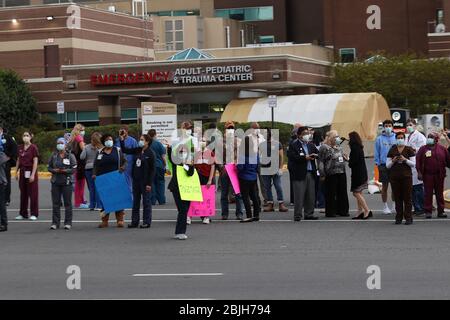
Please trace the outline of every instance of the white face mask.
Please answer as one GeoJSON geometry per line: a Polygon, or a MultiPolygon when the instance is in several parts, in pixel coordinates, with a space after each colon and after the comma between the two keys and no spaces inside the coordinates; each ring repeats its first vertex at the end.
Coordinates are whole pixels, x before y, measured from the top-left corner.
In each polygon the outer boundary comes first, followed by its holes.
{"type": "Polygon", "coordinates": [[[85,136],[85,131],[83,130],[84,131],[80,131],[80,135],[83,136],[85,136]]]}
{"type": "Polygon", "coordinates": [[[63,151],[65,148],[64,144],[59,143],[56,147],[58,151],[63,151]]]}
{"type": "Polygon", "coordinates": [[[110,148],[114,147],[113,146],[113,141],[112,140],[109,140],[105,141],[105,147],[110,148]]]}
{"type": "Polygon", "coordinates": [[[190,129],[187,129],[185,132],[187,133],[185,134],[189,136],[192,135],[192,130],[190,129]]]}
{"type": "Polygon", "coordinates": [[[307,142],[309,142],[311,137],[310,138],[310,134],[307,134],[302,137],[302,141],[307,142]]]}

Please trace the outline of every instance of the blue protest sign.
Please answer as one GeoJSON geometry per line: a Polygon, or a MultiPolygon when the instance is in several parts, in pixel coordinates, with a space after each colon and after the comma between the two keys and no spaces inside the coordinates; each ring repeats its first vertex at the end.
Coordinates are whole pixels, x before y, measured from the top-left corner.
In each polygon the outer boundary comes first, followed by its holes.
{"type": "Polygon", "coordinates": [[[125,178],[124,174],[116,171],[105,174],[96,177],[95,184],[96,189],[99,195],[104,207],[105,213],[109,213],[126,209],[132,208],[132,198],[131,193],[125,178]]]}

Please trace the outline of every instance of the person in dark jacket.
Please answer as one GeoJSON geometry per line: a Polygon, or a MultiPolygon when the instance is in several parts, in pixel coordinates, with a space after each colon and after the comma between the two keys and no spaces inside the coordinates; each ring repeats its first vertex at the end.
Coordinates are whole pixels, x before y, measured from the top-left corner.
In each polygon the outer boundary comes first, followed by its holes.
{"type": "Polygon", "coordinates": [[[187,226],[187,216],[190,205],[190,201],[182,200],[181,197],[178,183],[177,172],[177,167],[180,166],[185,170],[186,170],[187,176],[191,177],[195,173],[195,168],[193,164],[193,158],[190,154],[188,145],[189,143],[185,144],[181,143],[174,146],[168,146],[168,155],[170,163],[172,163],[172,177],[168,185],[168,188],[172,193],[178,212],[174,239],[183,240],[189,239],[186,234],[187,226]]]}
{"type": "Polygon", "coordinates": [[[3,232],[7,231],[8,227],[8,222],[6,206],[5,198],[7,181],[6,174],[5,170],[6,164],[9,160],[9,158],[4,152],[0,152],[0,232],[3,232]]]}
{"type": "Polygon", "coordinates": [[[5,206],[9,206],[11,199],[11,168],[16,165],[17,157],[18,147],[16,142],[14,138],[6,133],[3,125],[0,122],[0,152],[4,152],[7,160],[5,164],[4,163],[7,182],[5,186],[5,206]]]}
{"type": "Polygon", "coordinates": [[[294,221],[301,221],[304,212],[304,220],[317,220],[318,218],[313,216],[315,204],[315,185],[316,167],[315,160],[318,156],[318,151],[314,144],[311,141],[310,133],[307,127],[299,127],[297,131],[297,139],[291,142],[289,146],[287,156],[293,182],[294,194],[294,221]]]}
{"type": "Polygon", "coordinates": [[[72,176],[77,167],[77,163],[75,155],[66,151],[66,140],[62,137],[57,140],[56,150],[49,159],[48,166],[48,171],[52,173],[51,186],[52,206],[53,210],[51,230],[59,229],[61,218],[61,197],[63,200],[65,209],[64,230],[70,230],[72,226],[72,199],[73,185],[72,176]]]}
{"type": "Polygon", "coordinates": [[[246,136],[244,140],[244,144],[241,144],[239,152],[237,168],[241,194],[243,200],[247,218],[240,221],[241,222],[246,222],[259,221],[259,214],[261,210],[260,200],[259,199],[257,185],[258,174],[259,158],[257,150],[255,150],[253,139],[248,136],[246,136]],[[252,200],[253,206],[253,214],[251,209],[250,199],[252,200]]]}
{"type": "MultiPolygon", "coordinates": [[[[289,166],[289,161],[287,167],[289,174],[289,178],[290,182],[289,184],[290,200],[290,204],[291,206],[294,205],[294,198],[293,179],[291,169],[289,166]]],[[[297,139],[297,132],[299,127],[302,127],[302,125],[298,123],[297,123],[295,124],[294,124],[288,144],[288,148],[291,143],[297,139]]]]}
{"type": "Polygon", "coordinates": [[[358,214],[352,219],[363,219],[365,220],[370,218],[373,216],[372,212],[369,208],[362,194],[362,191],[368,188],[368,177],[362,141],[359,134],[354,131],[349,134],[349,144],[350,148],[349,163],[348,163],[351,170],[351,191],[356,199],[357,203],[358,210],[358,214]]]}
{"type": "Polygon", "coordinates": [[[134,155],[134,161],[131,173],[132,177],[133,205],[132,214],[132,222],[128,226],[128,228],[151,228],[152,215],[151,192],[155,174],[155,156],[150,146],[152,140],[149,135],[145,134],[140,137],[137,148],[127,148],[125,145],[125,138],[123,134],[119,136],[121,150],[126,154],[130,154],[134,155]],[[141,199],[142,197],[143,209],[143,224],[139,226],[140,214],[140,205],[141,199]]]}

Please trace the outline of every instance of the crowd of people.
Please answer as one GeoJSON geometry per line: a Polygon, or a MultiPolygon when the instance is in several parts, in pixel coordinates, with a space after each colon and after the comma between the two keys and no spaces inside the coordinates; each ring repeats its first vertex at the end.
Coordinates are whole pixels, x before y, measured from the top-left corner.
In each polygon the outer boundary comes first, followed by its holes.
{"type": "MultiPolygon", "coordinates": [[[[235,218],[243,223],[259,221],[261,212],[289,212],[281,181],[284,171],[285,148],[270,128],[261,129],[258,123],[252,123],[250,129],[243,135],[238,135],[234,122],[225,123],[225,132],[221,135],[213,124],[209,127],[215,133],[206,137],[190,121],[182,122],[180,132],[171,143],[160,141],[153,129],[136,139],[130,136],[127,125],[122,126],[116,138],[109,134],[94,132],[86,145],[84,126],[77,123],[70,134],[56,140],[55,149],[48,162],[48,170],[51,174],[52,222],[50,229],[55,230],[61,227],[61,206],[65,213],[63,228],[69,231],[72,226],[73,208],[100,211],[101,221],[99,228],[108,228],[110,215],[114,213],[119,227],[124,227],[125,209],[105,213],[104,204],[96,187],[96,179],[102,175],[117,171],[123,174],[133,200],[131,222],[127,228],[150,228],[152,223],[152,206],[165,204],[165,175],[170,172],[171,178],[168,187],[172,194],[178,211],[175,239],[186,240],[186,228],[193,221],[188,215],[190,201],[184,199],[180,191],[177,169],[184,170],[189,178],[198,173],[200,185],[208,188],[217,184],[220,189],[220,208],[222,221],[230,218],[230,203],[235,203],[235,218]],[[237,192],[226,165],[236,165],[239,188],[237,192]],[[85,197],[85,186],[88,186],[89,202],[85,197]],[[140,214],[141,202],[143,207],[142,224],[140,214]],[[276,193],[276,204],[274,200],[273,187],[276,193]]],[[[327,217],[350,217],[346,169],[351,169],[350,190],[356,201],[358,213],[351,219],[364,220],[372,218],[373,214],[362,193],[368,188],[368,176],[363,141],[355,130],[346,137],[340,137],[338,131],[332,130],[323,135],[320,131],[296,123],[286,149],[290,186],[290,202],[293,207],[293,221],[317,220],[316,208],[327,217]],[[350,153],[346,153],[341,145],[348,140],[350,153]]],[[[427,137],[417,130],[417,123],[411,118],[407,123],[407,134],[393,131],[393,122],[385,119],[374,146],[374,158],[379,174],[384,214],[396,213],[395,224],[413,224],[413,214],[432,218],[434,194],[436,197],[438,218],[445,218],[443,193],[446,167],[450,167],[450,152],[438,142],[443,136],[450,145],[450,138],[444,133],[430,133],[427,137]],[[391,209],[388,204],[388,191],[390,183],[395,204],[391,209]]],[[[0,124],[0,208],[1,220],[0,231],[6,231],[8,224],[6,210],[11,201],[11,168],[15,167],[20,193],[20,210],[16,220],[37,220],[39,216],[39,190],[38,171],[39,153],[31,132],[23,132],[22,143],[17,145],[13,137],[9,136],[0,124]]],[[[210,217],[206,215],[200,218],[205,225],[211,223],[210,217]]]]}

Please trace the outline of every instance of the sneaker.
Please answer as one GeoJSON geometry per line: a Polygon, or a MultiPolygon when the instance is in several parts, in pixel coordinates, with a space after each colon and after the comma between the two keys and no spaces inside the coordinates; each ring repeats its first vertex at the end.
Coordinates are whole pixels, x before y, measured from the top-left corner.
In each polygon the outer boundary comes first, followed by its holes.
{"type": "Polygon", "coordinates": [[[191,225],[192,222],[191,217],[187,217],[187,222],[185,222],[189,225],[191,225]]]}
{"type": "Polygon", "coordinates": [[[87,204],[82,204],[77,208],[80,209],[89,209],[89,205],[87,204]]]}
{"type": "Polygon", "coordinates": [[[65,225],[64,228],[66,230],[70,230],[71,229],[71,225],[65,225]]]}
{"type": "Polygon", "coordinates": [[[391,212],[395,214],[396,212],[395,205],[393,205],[391,209],[391,212]]]}
{"type": "Polygon", "coordinates": [[[202,224],[210,224],[211,220],[210,222],[210,218],[206,217],[207,218],[204,218],[202,222],[204,223],[202,224]]]}
{"type": "Polygon", "coordinates": [[[15,217],[15,220],[24,220],[27,218],[25,218],[21,215],[19,215],[15,217]]]}
{"type": "Polygon", "coordinates": [[[33,214],[30,218],[31,221],[35,221],[39,219],[35,216],[33,214]]]}
{"type": "Polygon", "coordinates": [[[236,216],[236,220],[240,221],[243,220],[243,215],[241,214],[236,216]]]}
{"type": "Polygon", "coordinates": [[[0,232],[6,232],[8,229],[6,225],[0,225],[0,232]]]}
{"type": "Polygon", "coordinates": [[[180,240],[184,240],[188,239],[188,236],[185,234],[178,234],[174,236],[174,239],[180,240]]]}
{"type": "Polygon", "coordinates": [[[52,226],[51,224],[50,230],[56,230],[57,229],[57,225],[53,224],[52,226]]]}
{"type": "Polygon", "coordinates": [[[6,202],[5,205],[7,207],[9,207],[10,203],[11,202],[6,202]]]}
{"type": "Polygon", "coordinates": [[[138,227],[141,229],[146,229],[151,227],[151,225],[149,224],[142,224],[138,227]]]}
{"type": "Polygon", "coordinates": [[[389,215],[393,213],[392,212],[389,208],[390,207],[385,207],[383,210],[383,214],[389,215]]]}

